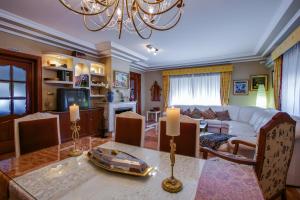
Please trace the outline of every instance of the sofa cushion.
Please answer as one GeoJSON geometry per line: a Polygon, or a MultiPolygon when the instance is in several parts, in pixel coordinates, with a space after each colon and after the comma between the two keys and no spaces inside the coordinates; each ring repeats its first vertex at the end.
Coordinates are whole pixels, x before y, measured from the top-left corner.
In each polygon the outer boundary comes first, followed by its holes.
{"type": "Polygon", "coordinates": [[[236,121],[223,121],[223,123],[225,123],[229,125],[228,134],[239,136],[244,136],[251,137],[256,136],[256,134],[254,128],[251,126],[249,124],[236,121]]]}
{"type": "Polygon", "coordinates": [[[255,112],[254,112],[250,120],[249,119],[249,124],[253,126],[254,127],[258,120],[263,114],[263,112],[261,111],[257,111],[255,112]]]}
{"type": "Polygon", "coordinates": [[[216,111],[216,116],[218,120],[225,121],[230,121],[231,119],[229,115],[229,114],[228,110],[223,111],[217,112],[216,111]]]}
{"type": "Polygon", "coordinates": [[[235,122],[238,118],[238,116],[240,108],[239,106],[229,105],[227,106],[225,106],[224,109],[227,110],[228,110],[230,118],[232,119],[230,120],[235,120],[235,122]]]}
{"type": "Polygon", "coordinates": [[[240,108],[237,121],[243,122],[245,123],[249,123],[250,120],[252,116],[256,111],[260,109],[261,108],[253,107],[252,107],[248,106],[250,107],[242,107],[240,108]]]}
{"type": "Polygon", "coordinates": [[[206,119],[215,119],[216,117],[216,113],[210,108],[206,110],[201,112],[201,115],[206,119]]]}

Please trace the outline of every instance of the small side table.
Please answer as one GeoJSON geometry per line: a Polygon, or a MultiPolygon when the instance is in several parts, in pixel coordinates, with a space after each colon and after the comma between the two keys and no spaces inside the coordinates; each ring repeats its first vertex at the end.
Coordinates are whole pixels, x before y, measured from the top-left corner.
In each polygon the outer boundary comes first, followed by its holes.
{"type": "Polygon", "coordinates": [[[154,120],[155,118],[155,122],[158,122],[158,120],[161,114],[161,111],[147,111],[147,113],[146,120],[149,121],[149,117],[150,115],[154,115],[155,116],[154,120]]]}

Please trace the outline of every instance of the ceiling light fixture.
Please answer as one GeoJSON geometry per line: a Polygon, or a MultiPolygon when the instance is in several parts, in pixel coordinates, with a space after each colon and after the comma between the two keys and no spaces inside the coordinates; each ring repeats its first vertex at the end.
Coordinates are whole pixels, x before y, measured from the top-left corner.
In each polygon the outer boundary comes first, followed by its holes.
{"type": "Polygon", "coordinates": [[[157,55],[157,54],[159,50],[159,49],[152,46],[153,45],[147,44],[149,45],[146,45],[147,50],[149,53],[153,53],[153,55],[157,55]]]}
{"type": "Polygon", "coordinates": [[[123,28],[130,32],[136,32],[142,39],[150,39],[153,30],[164,31],[171,29],[177,25],[182,16],[184,4],[184,0],[59,0],[64,6],[75,13],[83,15],[84,26],[91,31],[99,31],[105,29],[117,29],[119,32],[119,38],[120,40],[123,28]]]}

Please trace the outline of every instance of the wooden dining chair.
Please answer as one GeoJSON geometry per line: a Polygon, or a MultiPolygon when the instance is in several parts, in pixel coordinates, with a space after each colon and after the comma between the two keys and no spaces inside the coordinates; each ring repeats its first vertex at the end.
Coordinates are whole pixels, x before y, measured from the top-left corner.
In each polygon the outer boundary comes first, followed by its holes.
{"type": "MultiPolygon", "coordinates": [[[[226,153],[222,153],[206,147],[202,147],[201,150],[204,154],[203,156],[206,160],[208,153],[223,159],[240,164],[252,165],[255,169],[262,190],[266,199],[275,199],[279,197],[286,200],[286,183],[287,175],[294,147],[295,135],[295,129],[296,123],[287,113],[279,112],[264,126],[260,130],[258,144],[256,147],[256,154],[255,159],[248,159],[238,155],[226,153]]],[[[242,142],[236,141],[235,144],[239,144],[248,145],[247,142],[242,142]]],[[[254,146],[250,142],[249,146],[254,146]]]]}
{"type": "Polygon", "coordinates": [[[21,118],[15,119],[14,122],[15,149],[16,157],[19,157],[20,155],[28,153],[52,146],[57,145],[61,143],[60,132],[59,120],[59,116],[48,113],[34,113],[21,118]]]}
{"type": "MultiPolygon", "coordinates": [[[[199,121],[197,121],[185,115],[181,115],[180,118],[180,136],[178,136],[174,138],[176,145],[176,154],[179,154],[194,157],[198,157],[199,155],[199,138],[200,134],[199,121]]],[[[170,141],[171,137],[166,135],[166,117],[162,117],[161,119],[160,117],[159,130],[159,139],[158,137],[159,150],[162,151],[169,152],[170,150],[170,141]]]]}
{"type": "Polygon", "coordinates": [[[140,146],[142,147],[144,146],[144,142],[145,122],[145,117],[131,111],[127,111],[129,112],[124,112],[120,114],[117,114],[115,120],[115,133],[114,138],[115,136],[115,141],[118,142],[136,146],[140,146]]]}

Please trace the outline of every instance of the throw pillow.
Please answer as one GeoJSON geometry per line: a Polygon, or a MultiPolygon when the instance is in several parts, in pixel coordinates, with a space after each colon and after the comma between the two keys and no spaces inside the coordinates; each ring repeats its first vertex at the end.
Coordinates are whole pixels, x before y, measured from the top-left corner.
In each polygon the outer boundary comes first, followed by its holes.
{"type": "Polygon", "coordinates": [[[182,109],[181,114],[184,115],[191,116],[192,113],[190,109],[188,109],[184,111],[182,109]]]}
{"type": "Polygon", "coordinates": [[[206,119],[215,119],[216,117],[216,113],[210,108],[206,110],[202,112],[201,111],[201,115],[206,119]]]}
{"type": "Polygon", "coordinates": [[[190,117],[198,119],[200,119],[202,115],[201,116],[201,112],[198,108],[194,108],[194,110],[192,112],[190,117]]]}
{"type": "Polygon", "coordinates": [[[223,111],[217,112],[216,111],[216,116],[218,120],[225,121],[230,121],[231,119],[229,115],[229,114],[228,110],[223,111]]]}

